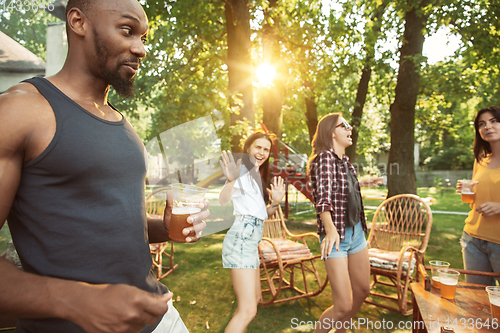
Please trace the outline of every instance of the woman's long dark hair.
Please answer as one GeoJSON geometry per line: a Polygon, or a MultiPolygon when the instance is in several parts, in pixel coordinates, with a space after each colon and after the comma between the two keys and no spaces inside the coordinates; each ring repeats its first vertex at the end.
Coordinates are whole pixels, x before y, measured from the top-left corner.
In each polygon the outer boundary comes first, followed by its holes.
{"type": "Polygon", "coordinates": [[[264,138],[271,143],[270,152],[269,156],[263,164],[259,168],[262,185],[262,191],[264,200],[267,205],[269,199],[269,195],[267,192],[267,188],[269,187],[270,175],[270,166],[269,159],[272,153],[273,141],[270,135],[262,132],[256,132],[248,137],[245,141],[244,146],[242,152],[242,162],[250,172],[252,176],[259,184],[259,181],[255,172],[251,172],[256,164],[250,160],[250,155],[248,154],[248,150],[255,140],[262,138],[264,138]]]}
{"type": "Polygon", "coordinates": [[[325,116],[318,122],[315,133],[313,137],[312,144],[312,152],[309,159],[307,171],[310,176],[310,174],[313,160],[315,159],[317,155],[326,150],[333,148],[332,134],[336,127],[338,122],[338,120],[341,115],[340,113],[332,113],[325,116]]]}
{"type": "Polygon", "coordinates": [[[482,159],[491,153],[491,148],[490,143],[482,139],[479,130],[479,120],[480,116],[486,112],[491,112],[494,118],[500,121],[500,107],[494,106],[491,106],[480,109],[475,117],[474,124],[475,130],[474,151],[474,155],[477,162],[480,163],[482,159]]]}

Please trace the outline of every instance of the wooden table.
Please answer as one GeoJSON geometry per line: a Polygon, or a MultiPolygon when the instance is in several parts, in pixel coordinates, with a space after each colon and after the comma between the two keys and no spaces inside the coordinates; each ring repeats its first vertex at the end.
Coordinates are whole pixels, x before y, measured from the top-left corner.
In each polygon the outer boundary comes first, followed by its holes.
{"type": "Polygon", "coordinates": [[[420,333],[428,332],[431,333],[441,333],[441,328],[452,328],[455,333],[490,332],[500,332],[500,324],[496,320],[492,323],[489,301],[485,286],[481,285],[464,283],[458,283],[455,300],[448,300],[440,297],[440,291],[433,288],[430,292],[425,290],[421,283],[411,283],[413,303],[413,332],[420,333]]]}

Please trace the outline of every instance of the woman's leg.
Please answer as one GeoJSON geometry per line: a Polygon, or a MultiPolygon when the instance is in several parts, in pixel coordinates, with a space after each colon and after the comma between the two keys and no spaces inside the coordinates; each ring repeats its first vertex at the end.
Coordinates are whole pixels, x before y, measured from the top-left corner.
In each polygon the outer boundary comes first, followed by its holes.
{"type": "MultiPolygon", "coordinates": [[[[491,242],[487,242],[487,250],[489,257],[489,259],[493,272],[498,273],[500,273],[500,244],[495,243],[491,242]]],[[[496,280],[500,282],[500,278],[495,278],[496,280]]],[[[492,281],[492,285],[495,285],[494,281],[492,281]]]]}
{"type": "Polygon", "coordinates": [[[320,317],[319,323],[313,333],[326,333],[335,327],[335,322],[340,321],[345,317],[352,312],[353,306],[353,297],[348,267],[348,258],[344,257],[340,258],[330,258],[326,259],[325,264],[328,278],[330,283],[334,305],[325,310],[320,317]]]}
{"type": "Polygon", "coordinates": [[[255,272],[256,275],[255,280],[255,293],[256,301],[257,305],[261,300],[262,296],[261,290],[260,271],[260,269],[256,269],[255,272]]]}
{"type": "Polygon", "coordinates": [[[370,291],[370,270],[368,252],[366,248],[361,251],[346,258],[337,258],[327,259],[325,263],[335,305],[324,311],[320,318],[321,328],[317,327],[314,333],[325,333],[329,332],[331,328],[337,327],[336,333],[346,332],[349,327],[350,319],[356,315],[370,291]],[[343,323],[336,323],[338,321],[343,323]]]}
{"type": "Polygon", "coordinates": [[[257,305],[260,298],[260,278],[258,269],[231,269],[231,277],[233,286],[237,300],[237,308],[231,320],[225,330],[226,333],[241,333],[245,332],[248,325],[255,316],[257,312],[257,305]]]}
{"type": "MultiPolygon", "coordinates": [[[[350,313],[341,320],[350,322],[350,319],[356,316],[364,301],[369,294],[370,290],[370,268],[368,250],[369,249],[365,248],[356,254],[348,255],[348,268],[352,292],[352,308],[350,313]]],[[[344,328],[334,331],[337,333],[345,332],[346,330],[344,328]]]]}

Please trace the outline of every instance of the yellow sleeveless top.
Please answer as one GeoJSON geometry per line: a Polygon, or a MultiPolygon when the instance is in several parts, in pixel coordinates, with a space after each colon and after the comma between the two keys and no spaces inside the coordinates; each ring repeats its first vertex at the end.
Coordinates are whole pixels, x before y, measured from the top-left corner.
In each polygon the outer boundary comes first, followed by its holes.
{"type": "Polygon", "coordinates": [[[477,181],[475,200],[471,205],[471,210],[465,221],[465,226],[464,231],[474,237],[484,240],[500,244],[500,216],[499,214],[491,216],[487,218],[484,217],[475,210],[482,204],[488,202],[500,202],[500,168],[490,169],[479,163],[475,163],[476,171],[472,179],[477,181]]]}

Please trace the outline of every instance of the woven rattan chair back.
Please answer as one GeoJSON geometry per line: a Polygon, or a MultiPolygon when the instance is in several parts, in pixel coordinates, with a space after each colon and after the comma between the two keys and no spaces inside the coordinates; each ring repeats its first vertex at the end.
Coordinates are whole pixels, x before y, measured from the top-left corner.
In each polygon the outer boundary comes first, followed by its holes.
{"type": "Polygon", "coordinates": [[[282,223],[283,217],[281,209],[278,209],[274,215],[265,221],[264,220],[264,225],[263,236],[272,239],[285,239],[286,234],[285,230],[286,226],[282,223]]]}
{"type": "Polygon", "coordinates": [[[430,208],[420,197],[410,194],[405,194],[392,197],[386,200],[379,206],[374,215],[373,219],[371,232],[368,240],[370,247],[390,251],[399,251],[404,246],[409,245],[417,248],[422,251],[426,249],[432,223],[432,214],[430,208]]]}

